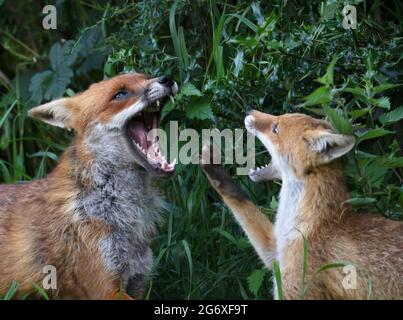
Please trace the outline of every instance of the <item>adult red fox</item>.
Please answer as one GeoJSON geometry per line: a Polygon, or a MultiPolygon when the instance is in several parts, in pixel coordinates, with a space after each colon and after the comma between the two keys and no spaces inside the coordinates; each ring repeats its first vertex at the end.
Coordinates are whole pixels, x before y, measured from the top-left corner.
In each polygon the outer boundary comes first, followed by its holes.
{"type": "Polygon", "coordinates": [[[55,126],[74,129],[76,135],[73,143],[65,152],[56,168],[46,178],[28,183],[11,185],[0,185],[0,296],[4,295],[14,279],[18,284],[17,296],[31,292],[34,284],[41,286],[44,276],[43,269],[49,265],[55,267],[57,288],[50,291],[53,298],[100,299],[141,297],[146,285],[146,278],[152,263],[152,253],[149,246],[156,224],[159,220],[159,202],[157,194],[150,182],[151,176],[168,176],[174,171],[175,163],[168,163],[160,152],[158,140],[150,132],[155,132],[160,120],[160,109],[168,97],[177,93],[178,85],[169,77],[152,78],[137,72],[118,76],[92,85],[85,91],[72,97],[59,99],[29,110],[30,116],[55,126]]]}
{"type": "MultiPolygon", "coordinates": [[[[303,114],[288,114],[276,116],[254,111],[244,119],[247,130],[258,137],[270,153],[272,160],[266,167],[252,171],[249,177],[255,181],[281,179],[282,184],[278,209],[274,225],[246,197],[222,166],[213,163],[217,163],[218,151],[208,146],[204,146],[200,164],[211,183],[229,207],[249,238],[256,251],[267,267],[271,268],[274,260],[278,261],[281,273],[283,297],[287,299],[299,299],[303,297],[309,299],[403,299],[403,222],[391,220],[379,215],[364,213],[353,213],[345,202],[349,199],[339,158],[351,150],[355,143],[354,137],[336,133],[329,123],[303,114]],[[321,266],[343,261],[348,268],[331,268],[320,271],[321,266]],[[308,256],[304,260],[304,252],[308,256]]],[[[279,296],[275,285],[275,298],[279,296]]]]}

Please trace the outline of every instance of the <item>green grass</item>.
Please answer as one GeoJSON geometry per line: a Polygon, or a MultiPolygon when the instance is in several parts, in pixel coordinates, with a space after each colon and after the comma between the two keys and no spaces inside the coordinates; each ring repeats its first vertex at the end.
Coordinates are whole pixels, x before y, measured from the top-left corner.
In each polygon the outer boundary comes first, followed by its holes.
{"type": "MultiPolygon", "coordinates": [[[[402,91],[402,37],[403,5],[398,1],[366,1],[356,5],[360,27],[352,32],[341,27],[343,1],[263,1],[259,2],[241,1],[153,1],[125,2],[120,5],[107,1],[86,1],[64,2],[58,6],[58,30],[44,31],[38,22],[42,7],[39,2],[32,2],[28,11],[25,4],[6,1],[0,3],[0,62],[0,178],[0,182],[10,183],[42,177],[53,169],[59,156],[72,138],[73,134],[27,119],[27,109],[64,93],[68,95],[81,91],[90,84],[123,71],[141,71],[153,75],[172,74],[186,92],[175,99],[164,118],[163,126],[171,120],[178,120],[181,128],[242,128],[246,111],[252,108],[277,114],[298,111],[329,119],[339,131],[352,131],[359,139],[357,151],[350,154],[346,162],[346,173],[354,208],[381,212],[389,218],[403,219],[402,91]],[[58,56],[52,47],[60,43],[61,38],[69,40],[62,47],[67,56],[58,56]],[[61,61],[59,70],[52,69],[53,61],[61,61]]],[[[261,299],[271,298],[271,273],[257,276],[262,265],[242,231],[196,165],[180,166],[173,180],[159,182],[166,201],[164,213],[165,221],[154,241],[156,264],[149,282],[147,299],[175,298],[230,298],[261,299]]],[[[255,203],[265,208],[271,218],[275,212],[278,184],[253,184],[245,177],[236,177],[237,180],[255,203]]],[[[258,144],[257,166],[267,162],[267,152],[258,144]]]]}

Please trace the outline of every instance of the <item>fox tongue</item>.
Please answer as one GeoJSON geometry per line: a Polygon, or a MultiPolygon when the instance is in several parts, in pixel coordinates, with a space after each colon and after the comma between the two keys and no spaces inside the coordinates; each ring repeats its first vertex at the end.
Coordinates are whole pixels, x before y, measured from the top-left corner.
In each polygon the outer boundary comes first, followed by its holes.
{"type": "Polygon", "coordinates": [[[146,152],[148,148],[147,137],[147,132],[143,122],[137,121],[135,121],[130,124],[130,138],[135,142],[141,146],[146,152]]]}

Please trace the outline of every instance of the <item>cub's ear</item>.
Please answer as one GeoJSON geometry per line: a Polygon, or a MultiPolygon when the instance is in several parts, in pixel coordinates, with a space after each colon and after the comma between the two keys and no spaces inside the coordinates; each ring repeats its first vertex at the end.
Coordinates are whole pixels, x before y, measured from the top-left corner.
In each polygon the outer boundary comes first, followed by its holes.
{"type": "Polygon", "coordinates": [[[323,164],[328,163],[344,155],[350,151],[354,147],[355,143],[355,137],[353,136],[342,134],[338,134],[323,130],[317,130],[309,132],[305,139],[307,141],[309,148],[319,155],[323,164]]]}
{"type": "Polygon", "coordinates": [[[28,115],[33,118],[41,120],[51,125],[63,128],[70,128],[71,126],[72,115],[70,98],[62,98],[44,104],[33,108],[28,111],[28,115]]]}

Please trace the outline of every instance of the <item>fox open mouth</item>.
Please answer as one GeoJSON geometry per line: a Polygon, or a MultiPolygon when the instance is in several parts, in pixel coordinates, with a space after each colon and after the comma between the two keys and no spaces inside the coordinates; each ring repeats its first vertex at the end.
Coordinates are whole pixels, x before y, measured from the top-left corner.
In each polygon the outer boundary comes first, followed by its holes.
{"type": "Polygon", "coordinates": [[[255,169],[251,169],[249,173],[249,176],[252,181],[257,182],[265,181],[270,180],[274,180],[281,179],[281,175],[279,171],[272,161],[269,162],[269,163],[262,167],[258,167],[255,169]]]}
{"type": "Polygon", "coordinates": [[[126,125],[127,135],[133,150],[143,161],[146,166],[146,169],[151,170],[158,174],[166,174],[173,173],[175,169],[176,159],[171,163],[169,163],[161,152],[157,130],[159,127],[161,116],[161,111],[165,103],[169,98],[166,96],[155,101],[146,106],[143,110],[128,121],[126,125]]]}

